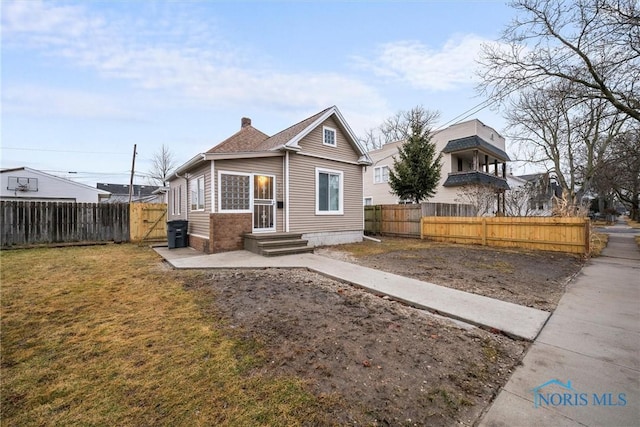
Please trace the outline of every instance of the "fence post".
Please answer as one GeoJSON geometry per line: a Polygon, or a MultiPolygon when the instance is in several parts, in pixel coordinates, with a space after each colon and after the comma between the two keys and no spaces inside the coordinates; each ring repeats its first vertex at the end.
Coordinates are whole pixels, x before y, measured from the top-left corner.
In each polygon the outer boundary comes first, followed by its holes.
{"type": "Polygon", "coordinates": [[[485,246],[487,245],[487,222],[486,218],[483,217],[482,222],[482,245],[485,246]]]}
{"type": "Polygon", "coordinates": [[[423,240],[424,238],[423,228],[424,216],[421,216],[420,221],[420,239],[423,240]]]}
{"type": "Polygon", "coordinates": [[[590,223],[589,221],[585,219],[583,223],[584,228],[585,242],[585,255],[589,256],[590,252],[590,223]]]}

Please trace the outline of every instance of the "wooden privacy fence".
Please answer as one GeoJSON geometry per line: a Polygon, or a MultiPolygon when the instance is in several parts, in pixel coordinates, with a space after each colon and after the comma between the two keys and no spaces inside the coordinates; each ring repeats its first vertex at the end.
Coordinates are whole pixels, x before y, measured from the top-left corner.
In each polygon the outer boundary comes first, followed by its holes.
{"type": "Polygon", "coordinates": [[[374,206],[365,206],[365,232],[368,234],[379,234],[393,236],[416,237],[420,235],[420,224],[421,212],[420,205],[376,205],[374,206]]]}
{"type": "Polygon", "coordinates": [[[427,238],[438,241],[479,244],[500,247],[516,247],[535,250],[539,250],[565,252],[577,254],[589,254],[590,228],[588,219],[575,217],[475,217],[471,218],[453,217],[422,217],[421,222],[421,238],[427,238]]]}
{"type": "Polygon", "coordinates": [[[364,206],[365,228],[365,233],[370,234],[378,234],[392,236],[413,237],[420,238],[421,230],[420,221],[423,216],[476,216],[475,210],[471,205],[426,202],[421,204],[389,205],[364,206]]]}
{"type": "Polygon", "coordinates": [[[130,241],[135,242],[164,241],[167,239],[167,205],[163,203],[132,203],[130,206],[130,241]]]}
{"type": "Polygon", "coordinates": [[[104,242],[108,241],[123,242],[129,241],[129,204],[121,203],[108,204],[88,203],[32,202],[18,201],[0,201],[0,211],[1,243],[2,247],[69,242],[104,242]]]}

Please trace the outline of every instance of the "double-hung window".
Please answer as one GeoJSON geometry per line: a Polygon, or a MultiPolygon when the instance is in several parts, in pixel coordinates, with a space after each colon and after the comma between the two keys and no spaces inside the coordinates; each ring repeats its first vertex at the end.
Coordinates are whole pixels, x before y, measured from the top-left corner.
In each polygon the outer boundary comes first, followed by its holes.
{"type": "Polygon", "coordinates": [[[205,180],[204,176],[201,176],[191,182],[191,210],[194,211],[200,210],[204,210],[205,206],[205,180]]]}
{"type": "Polygon", "coordinates": [[[375,167],[374,170],[374,183],[384,183],[388,182],[389,178],[389,167],[387,166],[381,166],[379,167],[375,167]]]}
{"type": "Polygon", "coordinates": [[[171,188],[172,196],[172,214],[175,215],[180,215],[181,211],[182,201],[182,185],[178,185],[177,187],[173,187],[171,188]]]}
{"type": "Polygon", "coordinates": [[[316,168],[316,214],[343,214],[343,172],[339,171],[316,168]]]}

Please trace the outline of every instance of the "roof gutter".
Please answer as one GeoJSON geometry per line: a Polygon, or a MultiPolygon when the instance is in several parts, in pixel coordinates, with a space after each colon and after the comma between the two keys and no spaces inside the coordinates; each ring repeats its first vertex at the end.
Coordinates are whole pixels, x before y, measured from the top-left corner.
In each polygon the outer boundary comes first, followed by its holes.
{"type": "Polygon", "coordinates": [[[236,159],[252,158],[275,157],[281,157],[283,153],[268,151],[252,151],[248,152],[238,152],[216,153],[203,153],[204,160],[213,160],[236,159]]]}
{"type": "Polygon", "coordinates": [[[170,181],[176,178],[182,178],[184,177],[179,175],[183,173],[205,161],[205,153],[199,153],[191,159],[182,165],[177,168],[166,180],[170,181]]]}

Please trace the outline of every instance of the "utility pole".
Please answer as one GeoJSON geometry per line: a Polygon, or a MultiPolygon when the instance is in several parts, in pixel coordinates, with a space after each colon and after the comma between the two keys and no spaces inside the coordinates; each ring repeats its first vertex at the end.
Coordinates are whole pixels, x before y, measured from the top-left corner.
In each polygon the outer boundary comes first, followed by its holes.
{"type": "Polygon", "coordinates": [[[135,167],[136,150],[137,144],[134,144],[133,153],[132,163],[130,180],[129,195],[129,204],[132,202],[133,188],[134,173],[135,167]]]}

